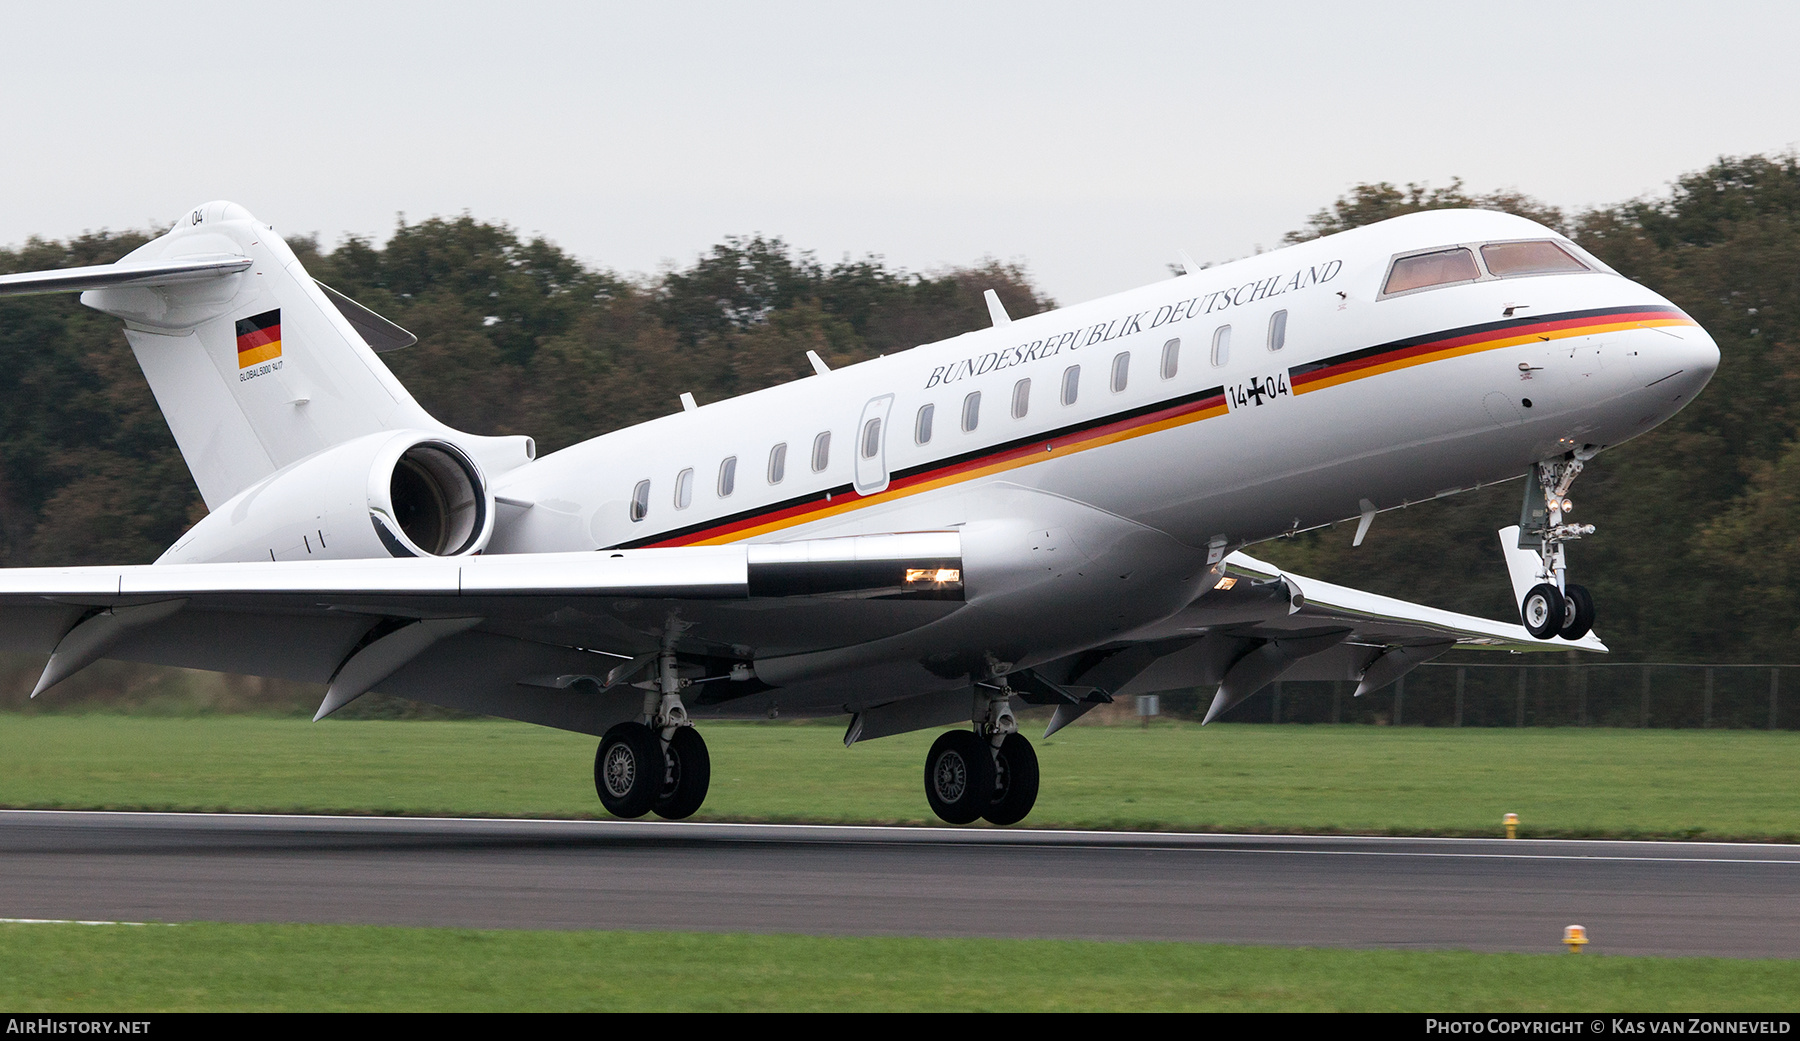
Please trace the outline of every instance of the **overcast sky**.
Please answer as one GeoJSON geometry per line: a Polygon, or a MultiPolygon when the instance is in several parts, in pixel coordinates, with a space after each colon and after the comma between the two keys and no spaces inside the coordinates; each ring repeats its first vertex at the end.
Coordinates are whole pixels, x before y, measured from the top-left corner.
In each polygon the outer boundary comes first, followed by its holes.
{"type": "Polygon", "coordinates": [[[0,243],[169,222],[196,202],[230,197],[285,232],[384,237],[397,220],[465,212],[545,236],[593,264],[629,273],[687,261],[727,234],[776,234],[827,259],[873,252],[915,271],[996,258],[1021,261],[1059,302],[1072,303],[1161,278],[1180,248],[1207,262],[1266,249],[1355,182],[1465,179],[1474,191],[1513,187],[1570,208],[1650,194],[1723,154],[1776,151],[1800,144],[1800,89],[1794,74],[1800,3],[1755,3],[1175,3],[446,3],[415,4],[5,4],[0,47],[0,243]]]}

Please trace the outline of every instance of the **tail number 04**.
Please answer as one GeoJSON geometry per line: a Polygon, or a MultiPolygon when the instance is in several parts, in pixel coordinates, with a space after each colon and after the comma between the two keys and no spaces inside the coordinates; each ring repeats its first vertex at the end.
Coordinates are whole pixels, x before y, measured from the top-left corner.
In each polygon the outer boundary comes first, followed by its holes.
{"type": "Polygon", "coordinates": [[[1226,394],[1231,411],[1262,406],[1283,397],[1292,397],[1286,373],[1272,375],[1255,377],[1228,387],[1226,394]]]}

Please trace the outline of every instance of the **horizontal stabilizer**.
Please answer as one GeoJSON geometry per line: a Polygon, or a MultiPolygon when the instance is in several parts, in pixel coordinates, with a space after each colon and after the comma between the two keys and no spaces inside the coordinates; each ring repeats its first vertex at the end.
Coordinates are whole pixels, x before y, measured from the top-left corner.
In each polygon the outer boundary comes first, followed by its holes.
{"type": "Polygon", "coordinates": [[[251,267],[253,261],[247,257],[222,254],[161,261],[121,263],[22,273],[0,276],[0,296],[47,294],[126,286],[157,287],[205,280],[242,272],[251,267]]]}

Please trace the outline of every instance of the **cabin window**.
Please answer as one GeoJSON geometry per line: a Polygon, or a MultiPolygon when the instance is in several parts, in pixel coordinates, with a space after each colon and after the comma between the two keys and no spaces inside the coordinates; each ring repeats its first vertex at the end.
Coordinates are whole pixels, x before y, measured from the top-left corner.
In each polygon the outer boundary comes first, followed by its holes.
{"type": "Polygon", "coordinates": [[[731,496],[735,489],[735,481],[736,457],[732,456],[723,460],[719,469],[717,484],[717,493],[719,498],[726,498],[731,496]]]}
{"type": "Polygon", "coordinates": [[[1221,367],[1228,363],[1231,337],[1231,326],[1227,324],[1217,327],[1212,336],[1210,358],[1212,366],[1221,367]]]}
{"type": "Polygon", "coordinates": [[[642,480],[635,485],[630,504],[629,513],[631,522],[639,522],[646,519],[650,494],[650,480],[642,480]]]}
{"type": "Polygon", "coordinates": [[[1031,381],[1028,377],[1015,382],[1012,396],[1012,416],[1016,419],[1024,418],[1028,414],[1031,381]]]}
{"type": "Polygon", "coordinates": [[[963,432],[971,432],[978,427],[981,396],[981,392],[975,391],[966,396],[962,407],[961,424],[963,432]]]}
{"type": "Polygon", "coordinates": [[[768,483],[772,485],[781,483],[785,476],[785,463],[787,451],[787,446],[784,442],[772,447],[769,457],[767,472],[768,483]]]}
{"type": "Polygon", "coordinates": [[[1490,273],[1498,277],[1588,271],[1588,266],[1551,241],[1533,241],[1528,242],[1492,243],[1481,247],[1482,257],[1490,273]]]}
{"type": "Polygon", "coordinates": [[[1080,371],[1080,365],[1068,367],[1063,374],[1062,381],[1061,398],[1062,404],[1066,406],[1074,404],[1078,396],[1080,371]]]}
{"type": "Polygon", "coordinates": [[[1177,375],[1179,362],[1180,340],[1176,338],[1168,341],[1164,344],[1162,351],[1160,375],[1162,379],[1167,380],[1172,379],[1177,375]]]}
{"type": "Polygon", "coordinates": [[[1126,388],[1128,381],[1130,357],[1130,352],[1121,352],[1113,358],[1111,366],[1111,390],[1116,393],[1121,392],[1126,388]]]}
{"type": "Polygon", "coordinates": [[[932,437],[935,408],[934,404],[926,404],[919,409],[915,423],[915,442],[920,445],[928,444],[932,437]]]}
{"type": "Polygon", "coordinates": [[[862,457],[866,459],[874,458],[880,452],[881,442],[881,417],[875,417],[868,420],[862,432],[861,453],[862,457]]]}
{"type": "Polygon", "coordinates": [[[829,464],[830,440],[831,436],[829,430],[816,435],[812,448],[811,465],[813,472],[823,472],[829,464]]]}
{"type": "Polygon", "coordinates": [[[1270,351],[1280,351],[1285,345],[1285,337],[1288,312],[1284,309],[1277,311],[1271,316],[1269,324],[1267,346],[1270,351]]]}
{"type": "Polygon", "coordinates": [[[694,471],[691,467],[681,471],[678,475],[676,481],[674,504],[677,509],[685,509],[691,504],[693,487],[694,471]]]}
{"type": "Polygon", "coordinates": [[[1472,251],[1464,246],[1401,258],[1395,261],[1383,290],[1383,294],[1392,294],[1441,285],[1475,280],[1480,277],[1472,251]]]}

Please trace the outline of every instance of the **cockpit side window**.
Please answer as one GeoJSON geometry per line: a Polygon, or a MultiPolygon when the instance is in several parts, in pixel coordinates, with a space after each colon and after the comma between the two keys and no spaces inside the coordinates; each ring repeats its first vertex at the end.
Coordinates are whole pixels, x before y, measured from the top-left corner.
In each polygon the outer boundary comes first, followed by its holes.
{"type": "Polygon", "coordinates": [[[1497,277],[1503,277],[1588,271],[1588,266],[1552,241],[1523,241],[1519,242],[1491,243],[1481,246],[1482,258],[1490,273],[1497,277]]]}
{"type": "Polygon", "coordinates": [[[1478,280],[1481,276],[1472,251],[1464,246],[1399,258],[1395,261],[1383,289],[1383,296],[1436,286],[1478,280]]]}

